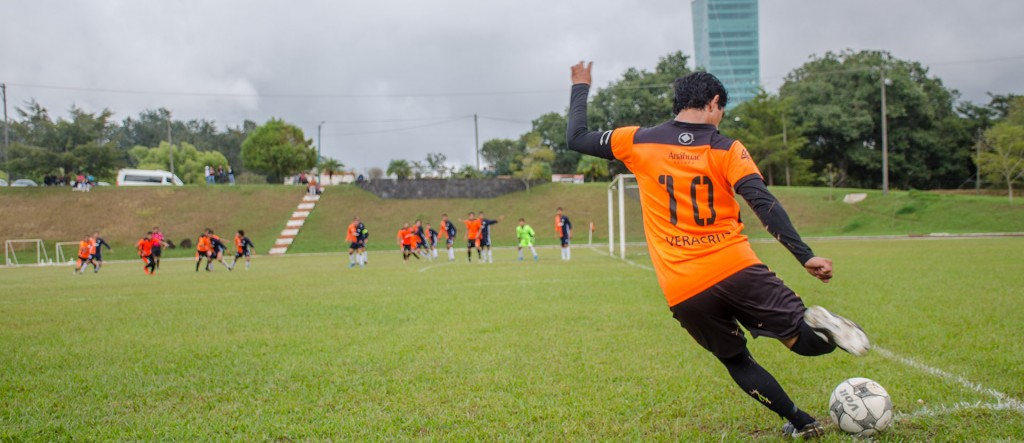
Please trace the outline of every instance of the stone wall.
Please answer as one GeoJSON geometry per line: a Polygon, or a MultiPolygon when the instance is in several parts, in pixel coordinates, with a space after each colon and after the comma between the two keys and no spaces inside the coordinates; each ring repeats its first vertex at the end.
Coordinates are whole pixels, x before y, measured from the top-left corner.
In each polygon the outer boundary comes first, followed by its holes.
{"type": "Polygon", "coordinates": [[[493,198],[506,194],[526,190],[526,186],[521,180],[513,179],[421,179],[419,180],[375,180],[371,182],[358,182],[358,186],[384,199],[412,199],[493,198]]]}

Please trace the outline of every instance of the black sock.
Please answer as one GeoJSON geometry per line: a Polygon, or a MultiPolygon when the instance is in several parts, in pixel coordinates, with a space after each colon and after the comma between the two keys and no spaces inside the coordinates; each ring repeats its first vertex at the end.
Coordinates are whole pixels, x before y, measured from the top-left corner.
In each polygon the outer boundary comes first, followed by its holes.
{"type": "Polygon", "coordinates": [[[799,337],[790,350],[795,353],[805,356],[818,356],[830,353],[836,349],[836,345],[817,335],[811,327],[807,323],[802,321],[800,325],[799,337]]]}
{"type": "Polygon", "coordinates": [[[196,268],[195,269],[197,273],[198,271],[200,266],[201,260],[197,260],[196,264],[196,268]]]}
{"type": "Polygon", "coordinates": [[[798,429],[816,420],[806,413],[798,409],[774,377],[754,360],[747,350],[743,353],[726,359],[720,359],[736,383],[749,395],[780,416],[788,420],[798,429]]]}

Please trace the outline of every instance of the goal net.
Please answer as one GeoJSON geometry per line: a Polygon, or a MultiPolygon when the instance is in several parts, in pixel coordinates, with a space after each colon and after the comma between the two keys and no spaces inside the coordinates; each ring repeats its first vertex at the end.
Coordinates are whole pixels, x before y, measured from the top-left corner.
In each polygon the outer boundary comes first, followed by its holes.
{"type": "Polygon", "coordinates": [[[6,240],[4,245],[5,259],[6,266],[34,265],[40,265],[47,264],[51,261],[44,247],[43,239],[17,239],[15,240],[6,240]]]}
{"type": "Polygon", "coordinates": [[[74,264],[77,257],[77,251],[79,244],[78,240],[71,242],[59,242],[55,243],[55,250],[54,263],[61,264],[74,264]]]}
{"type": "Polygon", "coordinates": [[[634,174],[620,174],[615,177],[608,188],[608,252],[611,256],[622,259],[639,259],[645,262],[648,253],[643,227],[641,206],[639,198],[639,188],[634,174]]]}

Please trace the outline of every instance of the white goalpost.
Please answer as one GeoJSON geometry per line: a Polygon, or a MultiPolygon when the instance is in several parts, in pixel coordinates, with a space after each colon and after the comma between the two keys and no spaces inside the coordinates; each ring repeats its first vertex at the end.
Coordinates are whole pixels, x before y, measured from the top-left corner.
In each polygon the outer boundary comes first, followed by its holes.
{"type": "Polygon", "coordinates": [[[35,249],[35,265],[43,265],[49,263],[49,258],[42,239],[15,239],[15,240],[5,240],[5,262],[7,266],[20,266],[24,260],[19,261],[18,253],[21,249],[23,256],[27,253],[23,252],[35,249]]]}
{"type": "Polygon", "coordinates": [[[75,241],[73,242],[59,242],[55,243],[55,255],[54,262],[58,264],[74,264],[74,261],[77,257],[76,252],[69,256],[64,253],[63,246],[77,246],[80,242],[75,241]]]}
{"type": "Polygon", "coordinates": [[[625,193],[626,189],[637,189],[638,187],[634,174],[620,174],[615,177],[608,188],[608,221],[609,233],[608,238],[609,254],[614,257],[615,255],[615,241],[616,215],[618,219],[619,243],[619,257],[624,260],[626,256],[626,222],[625,193]],[[613,195],[617,193],[618,202],[617,209],[617,215],[615,212],[615,199],[613,195]]]}

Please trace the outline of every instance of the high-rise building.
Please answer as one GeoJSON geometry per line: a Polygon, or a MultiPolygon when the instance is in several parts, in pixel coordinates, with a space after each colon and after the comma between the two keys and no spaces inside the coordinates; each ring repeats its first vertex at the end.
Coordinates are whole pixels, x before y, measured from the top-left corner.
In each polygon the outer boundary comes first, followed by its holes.
{"type": "Polygon", "coordinates": [[[693,0],[692,5],[696,66],[713,74],[721,80],[729,93],[728,109],[733,107],[756,96],[760,86],[759,51],[758,0],[693,0]]]}

